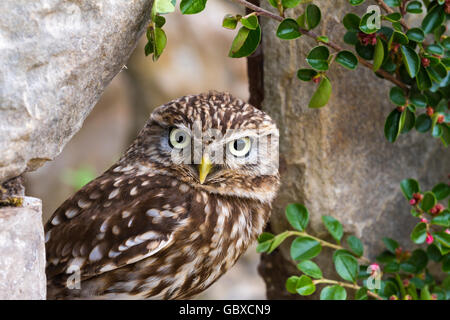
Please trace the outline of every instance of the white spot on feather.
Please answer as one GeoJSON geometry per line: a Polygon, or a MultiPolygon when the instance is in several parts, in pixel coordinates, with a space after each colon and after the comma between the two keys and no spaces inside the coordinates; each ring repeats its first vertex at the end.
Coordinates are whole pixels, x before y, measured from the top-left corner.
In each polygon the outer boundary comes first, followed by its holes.
{"type": "Polygon", "coordinates": [[[90,252],[89,256],[89,260],[92,261],[97,261],[101,259],[102,259],[103,255],[101,251],[100,250],[100,245],[96,245],[93,250],[90,252]]]}
{"type": "Polygon", "coordinates": [[[109,194],[108,199],[112,199],[118,195],[120,191],[120,188],[117,188],[115,189],[109,194]]]}

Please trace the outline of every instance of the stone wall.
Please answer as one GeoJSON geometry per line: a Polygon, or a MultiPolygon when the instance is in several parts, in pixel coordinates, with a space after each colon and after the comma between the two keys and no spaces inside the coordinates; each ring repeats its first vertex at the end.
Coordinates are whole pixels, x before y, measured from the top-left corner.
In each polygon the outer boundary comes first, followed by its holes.
{"type": "MultiPolygon", "coordinates": [[[[392,84],[376,77],[372,71],[359,66],[356,72],[345,69],[335,63],[327,73],[333,85],[333,95],[328,105],[321,109],[308,109],[308,102],[315,88],[315,84],[298,81],[296,71],[300,68],[308,67],[305,58],[310,49],[318,44],[306,37],[289,41],[278,39],[275,34],[277,22],[262,18],[263,31],[264,77],[264,98],[262,106],[277,122],[280,130],[280,147],[282,186],[272,215],[270,229],[277,234],[289,227],[284,214],[284,208],[289,202],[305,203],[311,215],[311,230],[322,237],[327,234],[321,224],[321,215],[332,215],[343,223],[345,230],[361,238],[366,248],[366,254],[373,258],[382,248],[381,237],[386,236],[394,238],[410,247],[409,234],[416,220],[410,215],[408,205],[401,193],[399,186],[400,180],[411,177],[418,179],[423,187],[430,188],[436,183],[446,180],[450,169],[449,154],[440,141],[414,131],[401,137],[393,144],[386,141],[383,131],[385,119],[394,106],[389,102],[388,93],[392,84]]],[[[289,247],[287,243],[281,251],[264,257],[260,269],[266,281],[269,298],[291,298],[284,288],[285,281],[289,275],[298,273],[289,256],[289,247]]],[[[352,7],[345,1],[320,1],[323,19],[316,33],[331,35],[331,40],[339,42],[344,32],[343,25],[338,23],[352,7]]],[[[325,274],[332,275],[334,267],[329,256],[324,258],[321,264],[325,267],[325,274]]],[[[272,10],[264,0],[263,5],[267,10],[272,10]]]]}

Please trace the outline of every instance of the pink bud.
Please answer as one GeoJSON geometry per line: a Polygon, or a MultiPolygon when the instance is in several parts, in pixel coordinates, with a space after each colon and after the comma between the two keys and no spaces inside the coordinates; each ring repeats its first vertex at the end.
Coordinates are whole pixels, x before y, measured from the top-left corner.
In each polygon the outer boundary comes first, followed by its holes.
{"type": "Polygon", "coordinates": [[[398,300],[398,297],[395,295],[393,295],[389,297],[389,300],[398,300]]]}
{"type": "Polygon", "coordinates": [[[375,263],[371,263],[373,264],[369,265],[369,269],[371,270],[371,274],[372,276],[377,273],[381,271],[379,264],[375,263]]]}
{"type": "Polygon", "coordinates": [[[403,285],[404,287],[408,287],[410,283],[411,282],[407,279],[404,279],[403,281],[403,285]]]}
{"type": "Polygon", "coordinates": [[[450,234],[450,229],[446,229],[445,232],[445,233],[450,234]]]}
{"type": "Polygon", "coordinates": [[[415,205],[417,203],[416,199],[412,199],[410,200],[409,201],[410,206],[411,205],[415,205]]]}
{"type": "Polygon", "coordinates": [[[437,300],[438,296],[437,298],[437,294],[431,294],[431,300],[437,300]]]}
{"type": "Polygon", "coordinates": [[[421,221],[423,223],[428,223],[428,220],[425,218],[421,218],[420,222],[421,221]]]}
{"type": "Polygon", "coordinates": [[[432,235],[428,232],[427,231],[426,242],[428,244],[429,244],[433,243],[434,239],[432,235]]]}
{"type": "Polygon", "coordinates": [[[412,296],[410,295],[406,295],[405,298],[405,300],[412,300],[412,296]]]}

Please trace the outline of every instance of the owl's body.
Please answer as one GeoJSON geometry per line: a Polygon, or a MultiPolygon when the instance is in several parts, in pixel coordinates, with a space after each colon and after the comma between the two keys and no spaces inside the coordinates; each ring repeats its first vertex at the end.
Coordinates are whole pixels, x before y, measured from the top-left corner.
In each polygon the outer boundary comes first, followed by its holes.
{"type": "MultiPolygon", "coordinates": [[[[204,172],[205,164],[189,163],[178,154],[168,156],[186,136],[170,141],[173,131],[182,129],[194,136],[193,123],[200,119],[202,133],[212,128],[224,133],[229,129],[236,129],[251,137],[255,148],[258,137],[250,132],[255,130],[271,137],[273,144],[278,133],[269,116],[247,104],[226,94],[210,93],[180,98],[155,110],[146,126],[124,156],[106,172],[80,190],[57,210],[46,225],[46,237],[48,292],[48,299],[87,298],[138,298],[179,299],[188,298],[204,290],[232,266],[262,230],[269,217],[272,200],[279,186],[279,176],[270,157],[249,164],[242,159],[231,159],[217,165],[213,162],[204,172]]],[[[211,151],[205,145],[226,145],[229,141],[223,138],[203,143],[201,150],[203,156],[211,151]]],[[[245,157],[251,158],[252,148],[245,157]]],[[[240,140],[235,134],[232,141],[240,140]]]]}

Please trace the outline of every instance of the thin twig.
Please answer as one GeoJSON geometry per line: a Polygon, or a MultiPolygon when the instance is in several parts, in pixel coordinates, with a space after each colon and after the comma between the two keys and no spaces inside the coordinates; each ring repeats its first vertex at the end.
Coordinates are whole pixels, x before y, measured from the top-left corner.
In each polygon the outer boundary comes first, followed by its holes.
{"type": "MultiPolygon", "coordinates": [[[[233,0],[254,11],[260,16],[265,16],[272,19],[276,20],[280,22],[284,20],[284,18],[278,15],[264,9],[249,2],[245,0],[233,0]]],[[[392,75],[384,70],[378,69],[376,73],[401,88],[406,92],[408,92],[408,86],[401,81],[396,78],[392,75]]],[[[304,29],[300,27],[299,32],[304,35],[314,39],[317,41],[318,36],[314,31],[304,29]]],[[[358,61],[364,66],[372,70],[373,70],[373,64],[362,58],[357,56],[358,61]]],[[[343,49],[338,45],[330,41],[329,43],[321,42],[325,45],[337,51],[342,51],[343,49]]]]}
{"type": "MultiPolygon", "coordinates": [[[[378,5],[383,8],[383,10],[390,14],[394,13],[395,11],[391,8],[382,0],[375,0],[378,5]]],[[[399,21],[401,25],[402,25],[406,32],[409,28],[402,16],[401,21],[399,21]]],[[[402,15],[403,17],[403,12],[402,15]]]]}
{"type": "MultiPolygon", "coordinates": [[[[327,279],[321,279],[317,280],[313,280],[314,285],[322,283],[327,284],[332,284],[339,285],[343,287],[351,288],[357,290],[361,289],[361,286],[355,284],[344,282],[327,279]]],[[[367,290],[367,294],[374,298],[378,300],[384,300],[382,297],[375,293],[369,290],[367,290]]]]}
{"type": "MultiPolygon", "coordinates": [[[[306,232],[294,231],[288,231],[289,236],[293,235],[298,236],[302,236],[311,238],[317,241],[323,246],[331,248],[337,250],[348,250],[342,246],[328,242],[326,241],[311,235],[306,232]]],[[[359,257],[356,258],[360,259],[363,263],[370,264],[370,260],[367,258],[363,256],[359,257]]]]}

